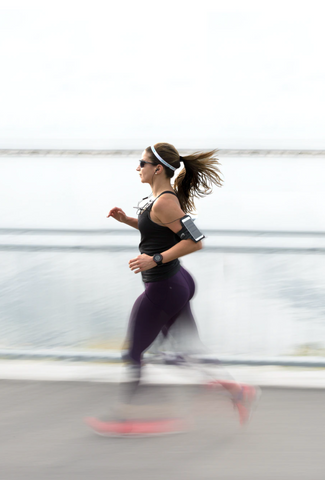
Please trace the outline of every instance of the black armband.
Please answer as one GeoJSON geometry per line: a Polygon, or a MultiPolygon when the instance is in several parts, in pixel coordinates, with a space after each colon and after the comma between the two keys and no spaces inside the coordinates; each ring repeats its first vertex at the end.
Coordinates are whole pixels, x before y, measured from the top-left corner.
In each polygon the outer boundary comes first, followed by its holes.
{"type": "Polygon", "coordinates": [[[185,227],[184,225],[181,230],[175,234],[182,240],[188,239],[192,238],[191,237],[190,233],[188,231],[185,227]]]}

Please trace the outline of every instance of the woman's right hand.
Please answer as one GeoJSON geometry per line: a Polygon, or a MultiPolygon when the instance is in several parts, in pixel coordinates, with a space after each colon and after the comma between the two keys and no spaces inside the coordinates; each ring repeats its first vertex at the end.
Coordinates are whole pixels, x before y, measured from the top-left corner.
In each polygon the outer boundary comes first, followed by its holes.
{"type": "Polygon", "coordinates": [[[113,207],[109,212],[107,216],[107,218],[112,217],[116,220],[120,222],[125,223],[126,218],[126,214],[125,213],[122,209],[118,207],[113,207]]]}

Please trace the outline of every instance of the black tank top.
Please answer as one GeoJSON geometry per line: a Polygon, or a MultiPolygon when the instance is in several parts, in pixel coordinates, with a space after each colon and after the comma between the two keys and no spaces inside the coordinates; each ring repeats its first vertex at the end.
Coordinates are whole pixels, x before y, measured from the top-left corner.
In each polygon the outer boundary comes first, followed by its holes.
{"type": "MultiPolygon", "coordinates": [[[[167,227],[159,225],[151,220],[150,214],[154,201],[138,216],[138,227],[141,234],[141,240],[139,246],[140,253],[152,256],[157,253],[161,253],[169,249],[178,243],[180,239],[174,232],[167,227]]],[[[144,283],[154,282],[166,279],[172,276],[178,272],[180,268],[180,263],[178,259],[172,261],[153,268],[147,271],[141,272],[144,283]]],[[[162,195],[166,193],[177,195],[173,192],[169,191],[164,191],[155,200],[155,201],[162,195]]]]}

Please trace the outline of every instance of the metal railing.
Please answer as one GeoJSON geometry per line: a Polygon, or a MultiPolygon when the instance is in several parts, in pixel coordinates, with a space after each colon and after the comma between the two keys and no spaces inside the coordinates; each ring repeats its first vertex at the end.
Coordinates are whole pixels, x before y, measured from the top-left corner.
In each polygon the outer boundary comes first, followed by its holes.
{"type": "MultiPolygon", "coordinates": [[[[138,236],[138,232],[133,229],[46,229],[38,228],[34,229],[22,228],[0,228],[0,250],[33,251],[102,251],[113,252],[134,250],[136,242],[128,239],[138,236]],[[53,241],[53,245],[45,243],[48,237],[56,238],[79,237],[78,244],[66,244],[53,241]],[[105,238],[105,244],[89,245],[89,241],[81,242],[80,237],[91,237],[105,238]],[[126,244],[117,244],[116,237],[126,238],[126,244]]],[[[207,238],[205,242],[205,250],[218,252],[249,253],[286,253],[300,253],[325,254],[325,231],[274,231],[252,230],[231,230],[203,229],[207,238]],[[275,239],[287,239],[309,239],[313,241],[294,246],[288,245],[273,245],[275,239]],[[241,245],[241,238],[254,239],[255,245],[241,245]],[[228,241],[227,245],[223,244],[225,237],[228,241]],[[231,238],[233,245],[228,245],[231,238]]]]}

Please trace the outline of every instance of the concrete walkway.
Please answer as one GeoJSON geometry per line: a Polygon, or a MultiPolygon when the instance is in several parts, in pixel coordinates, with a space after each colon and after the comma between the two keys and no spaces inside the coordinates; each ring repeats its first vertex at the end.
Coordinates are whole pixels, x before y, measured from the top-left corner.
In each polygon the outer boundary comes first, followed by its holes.
{"type": "MultiPolygon", "coordinates": [[[[74,375],[75,381],[59,381],[11,380],[0,380],[0,478],[4,480],[112,480],[234,480],[324,480],[325,465],[324,444],[325,409],[325,389],[264,388],[259,405],[249,425],[241,429],[236,413],[227,398],[210,389],[208,394],[199,395],[199,385],[151,385],[146,391],[146,399],[177,403],[192,420],[190,431],[178,435],[144,438],[107,438],[96,436],[83,422],[84,417],[107,413],[116,400],[117,385],[112,383],[76,381],[75,371],[70,370],[69,376],[74,375]]],[[[95,379],[93,366],[87,370],[88,379],[95,379]]],[[[48,374],[51,370],[43,365],[48,374]]],[[[80,371],[87,372],[82,365],[80,371]]],[[[15,369],[11,366],[12,375],[15,369]]]]}

